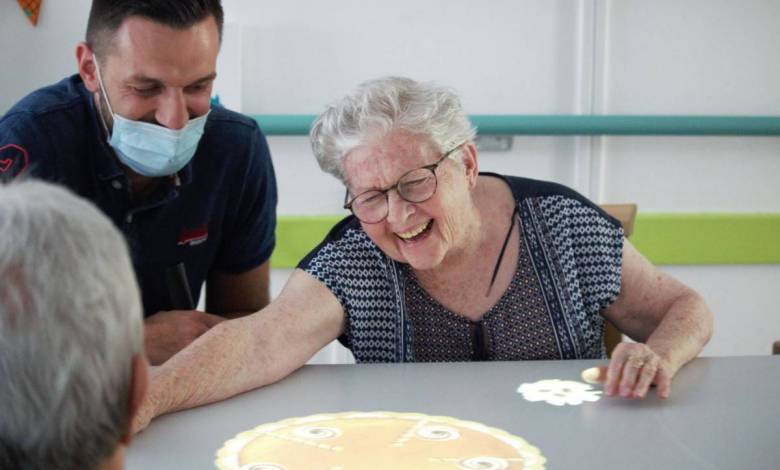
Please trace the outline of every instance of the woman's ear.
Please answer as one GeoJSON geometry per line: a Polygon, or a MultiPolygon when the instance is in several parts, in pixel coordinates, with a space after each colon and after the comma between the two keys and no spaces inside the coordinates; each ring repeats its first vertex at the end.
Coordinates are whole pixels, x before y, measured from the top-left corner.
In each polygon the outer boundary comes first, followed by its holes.
{"type": "Polygon", "coordinates": [[[473,141],[468,141],[462,145],[461,155],[462,161],[466,171],[466,177],[468,181],[469,187],[473,189],[476,186],[478,174],[478,153],[475,145],[473,141]]]}

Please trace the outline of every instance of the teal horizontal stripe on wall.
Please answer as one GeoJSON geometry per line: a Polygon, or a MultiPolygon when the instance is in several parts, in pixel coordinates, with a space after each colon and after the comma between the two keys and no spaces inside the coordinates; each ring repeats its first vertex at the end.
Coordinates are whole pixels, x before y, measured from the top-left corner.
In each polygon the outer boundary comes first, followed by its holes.
{"type": "MultiPolygon", "coordinates": [[[[643,135],[740,136],[780,136],[780,116],[686,116],[634,115],[471,115],[469,118],[481,134],[522,135],[643,135]]],[[[252,115],[267,135],[307,135],[316,115],[252,115]]]]}

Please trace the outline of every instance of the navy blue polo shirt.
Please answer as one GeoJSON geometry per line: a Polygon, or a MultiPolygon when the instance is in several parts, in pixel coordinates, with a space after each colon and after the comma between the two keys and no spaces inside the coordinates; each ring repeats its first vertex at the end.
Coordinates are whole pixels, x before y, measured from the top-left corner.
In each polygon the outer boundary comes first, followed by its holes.
{"type": "Polygon", "coordinates": [[[21,100],[0,119],[0,180],[9,180],[22,173],[61,184],[97,205],[126,236],[142,294],[145,316],[172,308],[165,274],[167,268],[183,262],[186,268],[190,289],[196,302],[202,285],[210,272],[241,273],[257,267],[269,259],[273,250],[277,196],[275,177],[266,139],[254,120],[220,107],[212,109],[193,160],[177,174],[167,179],[153,195],[140,202],[132,200],[127,179],[105,137],[96,112],[92,95],[84,86],[79,76],[75,75],[53,85],[34,92],[21,100]]]}

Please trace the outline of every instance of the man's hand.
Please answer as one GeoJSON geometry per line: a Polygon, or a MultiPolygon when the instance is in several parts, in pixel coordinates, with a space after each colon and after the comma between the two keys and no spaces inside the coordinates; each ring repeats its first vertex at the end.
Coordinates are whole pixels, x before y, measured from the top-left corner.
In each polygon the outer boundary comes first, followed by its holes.
{"type": "Polygon", "coordinates": [[[199,311],[174,310],[170,311],[159,312],[145,319],[145,349],[147,357],[152,365],[160,365],[215,325],[225,320],[225,318],[199,311]]]}

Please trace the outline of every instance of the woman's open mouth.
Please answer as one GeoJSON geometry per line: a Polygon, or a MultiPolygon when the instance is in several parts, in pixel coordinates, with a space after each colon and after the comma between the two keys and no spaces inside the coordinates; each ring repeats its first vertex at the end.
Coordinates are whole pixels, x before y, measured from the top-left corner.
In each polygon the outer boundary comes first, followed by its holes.
{"type": "Polygon", "coordinates": [[[400,233],[396,233],[396,236],[405,242],[414,242],[422,239],[429,233],[431,228],[433,224],[433,219],[426,222],[415,227],[408,231],[400,233]]]}

